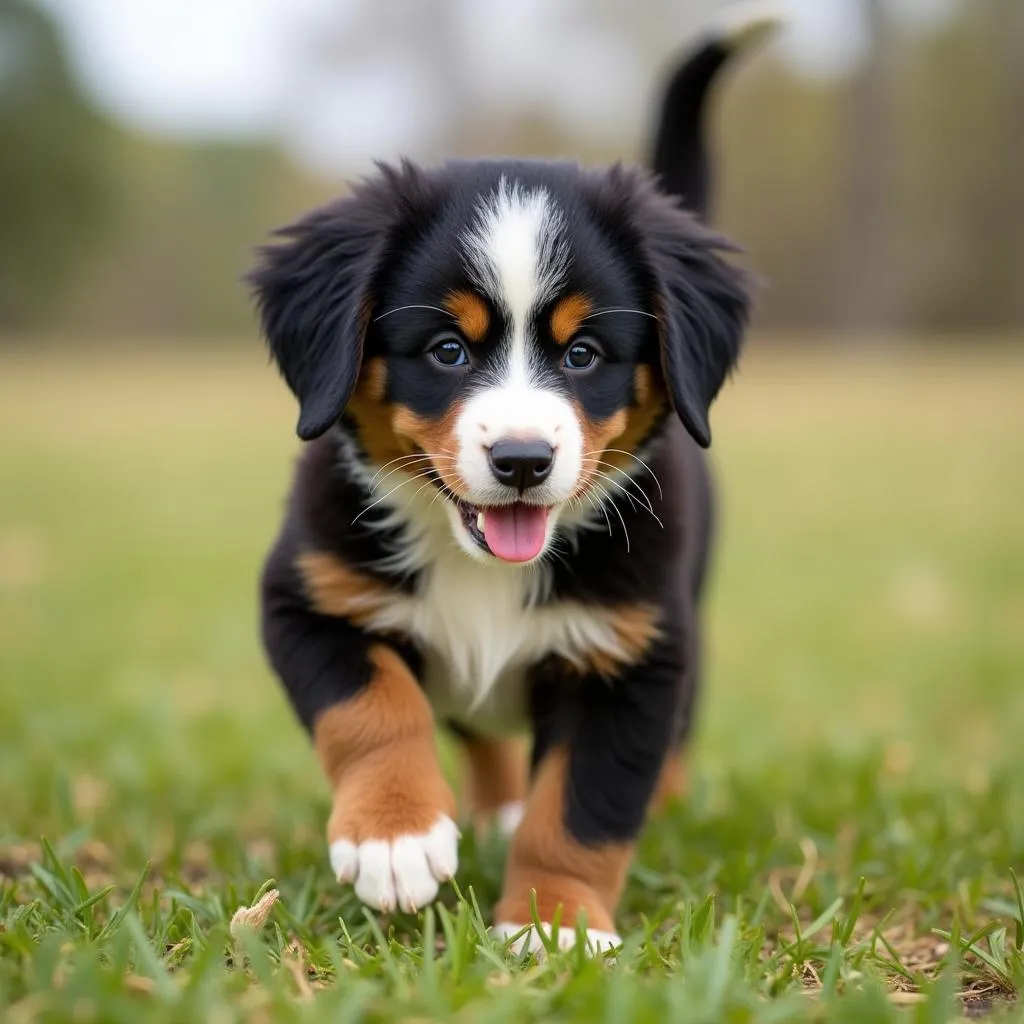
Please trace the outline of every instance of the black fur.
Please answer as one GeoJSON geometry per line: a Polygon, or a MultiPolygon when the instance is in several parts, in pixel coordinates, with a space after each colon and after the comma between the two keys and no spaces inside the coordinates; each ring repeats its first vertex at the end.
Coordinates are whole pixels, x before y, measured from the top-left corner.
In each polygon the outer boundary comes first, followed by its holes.
{"type": "Polygon", "coordinates": [[[320,436],[338,419],[350,397],[359,373],[374,277],[401,241],[409,223],[430,213],[432,198],[424,187],[423,173],[407,162],[397,169],[382,166],[378,177],[355,189],[352,195],[315,212],[279,232],[288,242],[262,249],[262,263],[250,276],[257,298],[264,333],[273,356],[301,407],[297,432],[304,441],[320,436]]]}
{"type": "Polygon", "coordinates": [[[731,56],[732,50],[723,40],[712,38],[677,64],[665,88],[657,122],[652,135],[654,142],[651,155],[651,165],[658,173],[661,187],[667,192],[682,198],[686,207],[703,219],[707,218],[711,202],[712,176],[708,148],[705,141],[705,121],[708,94],[720,72],[731,56]]]}
{"type": "Polygon", "coordinates": [[[675,410],[694,439],[704,448],[711,444],[708,410],[738,358],[749,311],[749,288],[746,276],[721,258],[721,252],[733,249],[722,238],[699,228],[690,215],[679,209],[668,198],[648,196],[639,208],[638,219],[644,241],[646,264],[652,273],[657,297],[655,306],[661,317],[661,360],[675,410]]]}

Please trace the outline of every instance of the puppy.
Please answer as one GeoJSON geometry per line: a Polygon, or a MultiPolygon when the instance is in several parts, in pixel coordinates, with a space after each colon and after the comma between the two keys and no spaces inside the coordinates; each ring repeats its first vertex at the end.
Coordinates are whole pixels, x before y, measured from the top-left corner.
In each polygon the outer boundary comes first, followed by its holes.
{"type": "Polygon", "coordinates": [[[531,891],[544,922],[561,917],[560,943],[571,944],[582,919],[594,948],[616,945],[614,918],[636,839],[656,792],[680,788],[679,750],[690,724],[698,676],[698,606],[711,532],[711,492],[701,449],[710,443],[708,409],[737,359],[748,311],[747,280],[723,255],[731,247],[700,223],[708,202],[703,103],[720,66],[772,24],[756,17],[715,33],[682,64],[665,95],[650,173],[618,166],[593,172],[569,163],[518,160],[451,162],[438,169],[384,165],[350,194],[282,230],[251,275],[268,348],[299,403],[298,435],[305,441],[287,512],[262,577],[262,632],[270,661],[313,742],[334,794],[327,834],[333,871],[371,908],[415,911],[431,901],[457,868],[456,800],[437,759],[435,726],[450,727],[466,749],[472,814],[495,816],[512,836],[495,931],[508,937],[531,923],[531,891]],[[526,729],[533,735],[528,768],[513,737],[526,729]]]}

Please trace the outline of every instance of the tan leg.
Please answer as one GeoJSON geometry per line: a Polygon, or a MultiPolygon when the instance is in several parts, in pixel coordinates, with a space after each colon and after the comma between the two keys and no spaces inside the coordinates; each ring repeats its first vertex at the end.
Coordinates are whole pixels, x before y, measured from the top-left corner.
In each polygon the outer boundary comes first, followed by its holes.
{"type": "Polygon", "coordinates": [[[334,789],[333,808],[328,827],[332,866],[341,882],[354,882],[357,895],[367,904],[389,912],[397,906],[412,911],[435,898],[439,883],[452,877],[457,865],[457,829],[454,823],[455,799],[441,769],[435,744],[433,715],[421,688],[400,656],[382,644],[369,651],[375,674],[365,689],[356,696],[324,711],[314,725],[314,742],[324,770],[334,789]]]}
{"type": "Polygon", "coordinates": [[[685,799],[689,792],[689,780],[688,763],[685,751],[677,750],[670,753],[663,766],[652,803],[652,814],[659,814],[672,805],[685,799]]]}
{"type": "Polygon", "coordinates": [[[527,739],[523,738],[496,738],[481,736],[467,736],[460,739],[463,757],[465,803],[470,816],[478,830],[484,831],[496,824],[505,835],[512,835],[521,820],[525,804],[529,769],[527,739]]]}
{"type": "MultiPolygon", "coordinates": [[[[563,814],[567,756],[563,749],[555,749],[542,762],[528,798],[525,815],[510,847],[503,894],[495,912],[496,932],[507,937],[531,922],[531,890],[535,890],[540,921],[549,924],[560,907],[562,933],[557,937],[563,945],[573,944],[575,922],[584,914],[590,941],[602,948],[619,943],[614,931],[614,914],[620,898],[633,852],[633,843],[610,843],[584,848],[566,832],[563,814]]],[[[533,934],[528,939],[533,949],[539,945],[533,934]]]]}

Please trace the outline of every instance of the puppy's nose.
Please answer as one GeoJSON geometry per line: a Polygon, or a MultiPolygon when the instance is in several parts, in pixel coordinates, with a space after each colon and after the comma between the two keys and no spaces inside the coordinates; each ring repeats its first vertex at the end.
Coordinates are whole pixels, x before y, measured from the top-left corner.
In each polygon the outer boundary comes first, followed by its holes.
{"type": "Polygon", "coordinates": [[[508,439],[496,442],[488,451],[489,462],[494,476],[502,484],[513,487],[522,492],[543,482],[551,472],[553,460],[553,448],[544,441],[508,439]]]}

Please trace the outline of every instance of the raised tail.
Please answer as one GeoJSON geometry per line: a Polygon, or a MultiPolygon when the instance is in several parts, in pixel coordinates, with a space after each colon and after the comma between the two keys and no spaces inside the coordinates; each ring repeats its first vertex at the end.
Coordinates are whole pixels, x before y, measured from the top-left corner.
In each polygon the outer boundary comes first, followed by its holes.
{"type": "Polygon", "coordinates": [[[771,0],[749,0],[727,8],[696,44],[689,49],[669,79],[659,113],[650,164],[665,191],[681,198],[686,207],[706,220],[710,204],[712,179],[705,120],[708,98],[720,71],[737,55],[750,50],[770,36],[786,19],[786,4],[771,0]]]}

